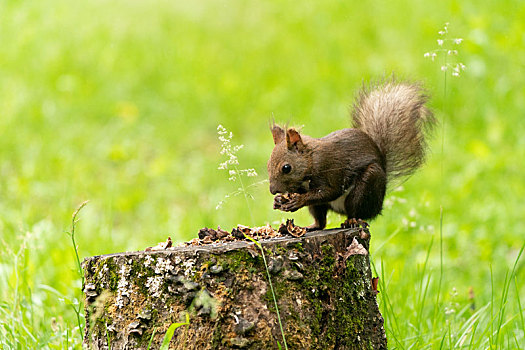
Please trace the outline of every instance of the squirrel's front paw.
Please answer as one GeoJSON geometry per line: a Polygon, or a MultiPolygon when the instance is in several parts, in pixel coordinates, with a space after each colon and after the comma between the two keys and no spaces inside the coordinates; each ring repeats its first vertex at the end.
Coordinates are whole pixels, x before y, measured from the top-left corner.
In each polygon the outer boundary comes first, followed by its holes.
{"type": "Polygon", "coordinates": [[[299,194],[295,193],[286,193],[275,196],[274,201],[274,209],[276,209],[287,212],[293,212],[299,209],[304,206],[303,196],[299,194]]]}

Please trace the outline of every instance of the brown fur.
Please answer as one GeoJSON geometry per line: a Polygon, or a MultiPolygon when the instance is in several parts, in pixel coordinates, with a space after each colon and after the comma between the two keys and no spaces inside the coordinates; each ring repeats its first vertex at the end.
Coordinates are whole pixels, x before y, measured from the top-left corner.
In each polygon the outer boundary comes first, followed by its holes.
{"type": "Polygon", "coordinates": [[[425,131],[431,129],[435,122],[431,113],[425,105],[428,98],[417,84],[389,82],[362,89],[359,94],[352,113],[354,128],[339,130],[319,139],[303,135],[293,128],[284,129],[274,124],[271,128],[275,146],[268,163],[271,193],[299,193],[293,199],[281,205],[280,209],[284,211],[294,211],[307,205],[315,221],[311,228],[320,230],[326,226],[326,215],[328,210],[334,210],[350,218],[371,219],[381,213],[387,182],[396,177],[409,175],[424,162],[425,154],[425,131]]]}

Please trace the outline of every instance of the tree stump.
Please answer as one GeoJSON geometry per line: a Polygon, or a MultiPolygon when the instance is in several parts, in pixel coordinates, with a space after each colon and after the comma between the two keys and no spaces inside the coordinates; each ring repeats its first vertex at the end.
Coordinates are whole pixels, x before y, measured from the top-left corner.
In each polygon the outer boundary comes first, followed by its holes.
{"type": "Polygon", "coordinates": [[[84,345],[91,349],[158,349],[171,323],[184,322],[189,314],[189,324],[177,328],[170,343],[170,349],[272,349],[285,348],[267,273],[271,277],[288,349],[386,349],[386,338],[373,284],[368,255],[370,234],[362,229],[337,229],[312,232],[298,238],[287,236],[260,241],[267,264],[267,269],[260,248],[251,241],[237,241],[225,244],[179,247],[156,251],[144,251],[91,257],[84,260],[86,329],[84,345]]]}

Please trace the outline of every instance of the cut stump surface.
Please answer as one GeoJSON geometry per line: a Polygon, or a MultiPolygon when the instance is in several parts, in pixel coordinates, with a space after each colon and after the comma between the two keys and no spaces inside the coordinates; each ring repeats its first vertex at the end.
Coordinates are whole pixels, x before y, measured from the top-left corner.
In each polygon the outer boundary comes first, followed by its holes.
{"type": "MultiPolygon", "coordinates": [[[[284,344],[261,250],[251,241],[237,241],[226,244],[180,247],[167,250],[125,253],[91,257],[84,260],[86,329],[84,345],[91,349],[111,349],[148,349],[158,349],[171,323],[184,322],[189,314],[189,324],[177,328],[170,343],[170,349],[278,349],[278,342],[284,350],[284,344]]],[[[372,276],[368,257],[369,235],[360,229],[335,229],[308,233],[301,238],[283,237],[261,241],[274,290],[287,344],[289,349],[386,349],[386,337],[371,280],[372,276]]]]}

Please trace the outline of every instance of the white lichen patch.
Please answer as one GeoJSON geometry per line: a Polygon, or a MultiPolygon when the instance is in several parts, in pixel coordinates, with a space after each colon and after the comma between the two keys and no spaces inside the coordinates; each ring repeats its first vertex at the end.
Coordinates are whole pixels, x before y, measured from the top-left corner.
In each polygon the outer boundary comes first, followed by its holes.
{"type": "Polygon", "coordinates": [[[148,267],[149,266],[156,260],[152,258],[149,254],[145,256],[144,261],[144,266],[148,267]]]}
{"type": "Polygon", "coordinates": [[[171,261],[168,259],[164,259],[160,257],[159,257],[155,266],[155,273],[158,274],[162,274],[170,271],[173,270],[174,267],[171,265],[171,261]]]}
{"type": "Polygon", "coordinates": [[[195,263],[196,263],[195,259],[187,259],[182,263],[182,267],[184,270],[184,276],[187,278],[195,273],[195,263]]]}
{"type": "Polygon", "coordinates": [[[182,262],[182,259],[179,257],[181,256],[175,256],[174,262],[177,266],[178,265],[182,262]]]}
{"type": "Polygon", "coordinates": [[[103,289],[107,289],[109,285],[108,278],[109,280],[109,268],[106,262],[102,265],[102,267],[98,276],[99,283],[100,285],[103,289]]]}
{"type": "Polygon", "coordinates": [[[116,304],[118,308],[122,308],[124,305],[125,298],[130,296],[131,291],[129,288],[130,284],[128,280],[129,274],[131,270],[130,266],[126,264],[123,264],[119,272],[119,279],[117,287],[117,293],[116,304]]]}
{"type": "Polygon", "coordinates": [[[148,289],[149,293],[152,297],[159,297],[161,294],[161,287],[163,280],[163,276],[155,276],[153,277],[148,277],[145,285],[148,289]]]}

